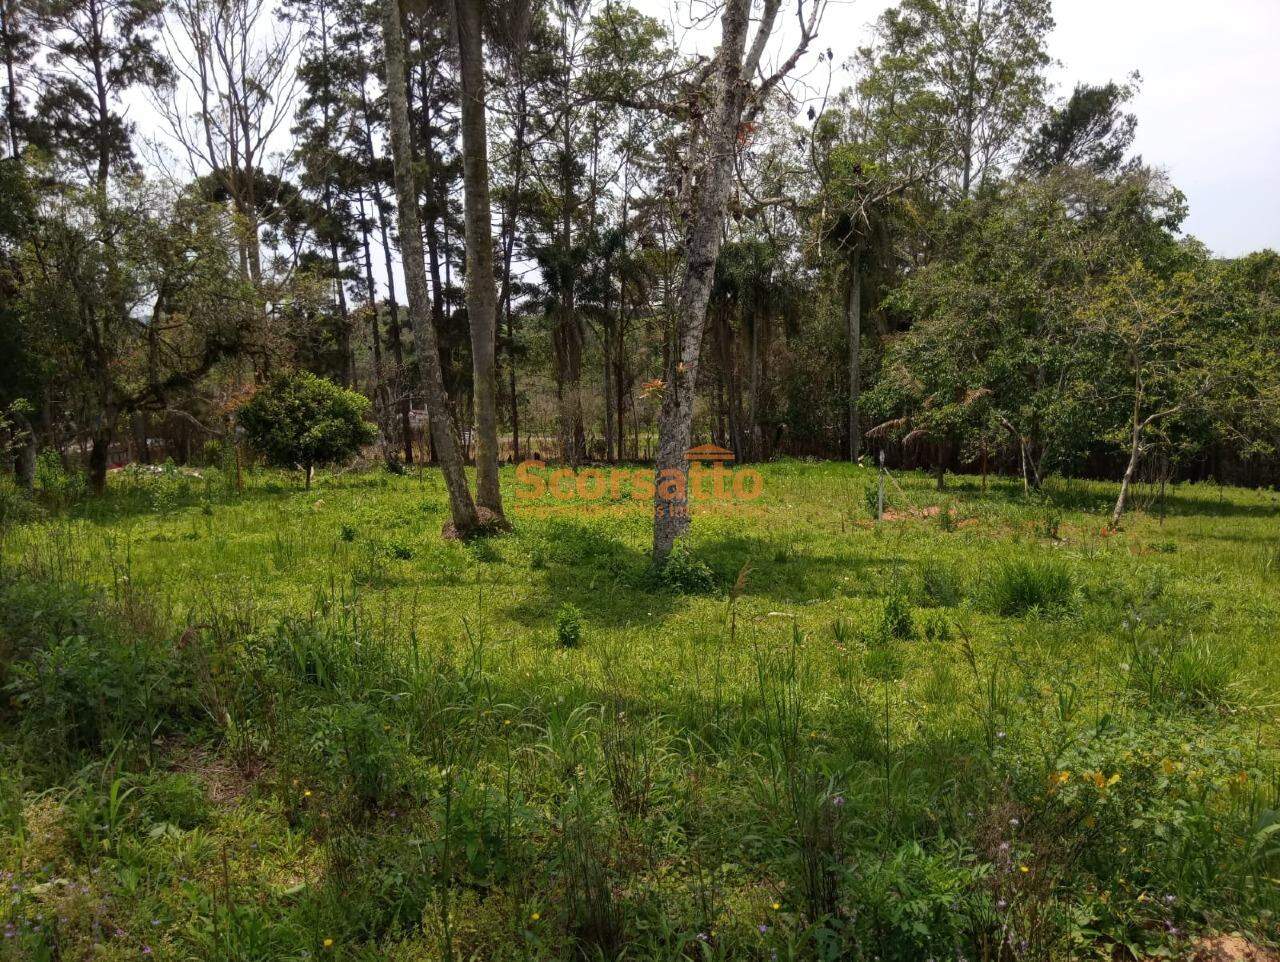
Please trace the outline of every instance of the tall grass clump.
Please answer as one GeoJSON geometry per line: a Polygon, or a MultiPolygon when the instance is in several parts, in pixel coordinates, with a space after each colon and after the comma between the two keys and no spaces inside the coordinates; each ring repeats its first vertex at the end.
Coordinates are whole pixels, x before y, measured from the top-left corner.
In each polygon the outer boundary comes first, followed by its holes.
{"type": "Polygon", "coordinates": [[[1020,616],[1035,610],[1044,611],[1063,607],[1069,603],[1075,592],[1075,581],[1067,565],[1058,559],[1047,558],[1038,560],[1016,559],[1001,564],[993,573],[986,585],[986,600],[989,608],[995,613],[1004,617],[1020,616]]]}

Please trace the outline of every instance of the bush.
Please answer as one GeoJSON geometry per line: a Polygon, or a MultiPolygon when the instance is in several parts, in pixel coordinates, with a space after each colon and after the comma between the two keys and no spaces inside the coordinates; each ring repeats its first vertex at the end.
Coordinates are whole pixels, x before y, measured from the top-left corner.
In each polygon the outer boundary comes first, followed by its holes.
{"type": "Polygon", "coordinates": [[[264,455],[272,465],[287,468],[299,466],[305,471],[306,485],[310,486],[314,466],[348,462],[357,455],[361,447],[375,440],[376,428],[365,420],[371,405],[367,398],[305,371],[278,377],[260,391],[239,410],[238,421],[252,446],[264,455]]]}
{"type": "Polygon", "coordinates": [[[557,642],[561,647],[570,648],[575,647],[580,643],[582,634],[581,621],[581,613],[575,605],[565,603],[561,606],[557,613],[555,624],[557,642]]]}
{"type": "Polygon", "coordinates": [[[884,642],[891,639],[908,640],[915,636],[916,630],[910,605],[904,596],[895,594],[886,599],[880,627],[880,637],[884,642]]]}
{"type": "Polygon", "coordinates": [[[995,613],[1005,617],[1019,616],[1034,610],[1044,610],[1066,605],[1074,591],[1074,581],[1066,565],[1054,559],[1047,559],[1039,561],[1020,559],[1002,564],[993,575],[987,587],[989,605],[995,613]]]}
{"type": "Polygon", "coordinates": [[[679,541],[673,548],[663,563],[654,569],[658,588],[675,593],[695,595],[711,593],[715,588],[715,577],[710,567],[695,556],[685,542],[679,541]]]}
{"type": "Polygon", "coordinates": [[[8,475],[0,475],[0,531],[10,525],[23,523],[32,519],[35,515],[35,508],[29,496],[8,475]]]}
{"type": "Polygon", "coordinates": [[[57,506],[64,507],[76,501],[85,494],[85,479],[82,472],[64,469],[59,452],[49,449],[42,450],[37,458],[35,480],[36,488],[43,497],[57,506]]]}
{"type": "MultiPolygon", "coordinates": [[[[11,654],[18,656],[8,668],[8,704],[17,710],[17,729],[32,751],[54,765],[70,763],[82,752],[94,752],[116,743],[135,741],[149,749],[152,740],[172,729],[170,723],[187,714],[193,685],[188,659],[177,658],[166,641],[132,632],[126,645],[115,620],[97,609],[94,600],[81,595],[66,599],[58,589],[47,587],[38,596],[52,600],[51,611],[36,610],[27,624],[19,626],[20,639],[11,654]]],[[[17,590],[10,586],[3,594],[12,599],[17,590]]],[[[32,595],[33,588],[19,594],[32,595]]]]}

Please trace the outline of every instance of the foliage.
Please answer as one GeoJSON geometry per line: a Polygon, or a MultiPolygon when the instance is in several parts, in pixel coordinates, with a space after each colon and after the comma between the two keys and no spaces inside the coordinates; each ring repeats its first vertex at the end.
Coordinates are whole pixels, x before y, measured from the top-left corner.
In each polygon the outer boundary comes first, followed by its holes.
{"type": "Polygon", "coordinates": [[[369,407],[368,399],[307,372],[278,376],[254,395],[238,412],[237,419],[251,444],[265,455],[271,464],[286,467],[300,466],[304,470],[309,487],[313,466],[348,462],[358,454],[361,447],[374,441],[375,429],[365,420],[369,407]]]}
{"type": "Polygon", "coordinates": [[[582,637],[581,612],[576,606],[569,604],[564,604],[557,610],[555,625],[556,642],[563,648],[573,648],[579,645],[582,637]]]}

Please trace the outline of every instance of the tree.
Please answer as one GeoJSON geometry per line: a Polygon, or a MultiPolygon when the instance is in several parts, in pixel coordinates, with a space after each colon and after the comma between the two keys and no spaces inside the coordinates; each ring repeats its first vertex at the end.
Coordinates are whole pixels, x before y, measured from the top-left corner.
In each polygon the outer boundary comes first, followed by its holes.
{"type": "Polygon", "coordinates": [[[801,35],[795,48],[774,73],[757,82],[756,77],[778,17],[782,0],[766,0],[754,35],[748,45],[752,0],[726,0],[721,18],[721,42],[708,74],[707,106],[686,136],[700,145],[689,154],[699,158],[688,182],[689,227],[685,241],[674,328],[662,394],[654,503],[653,546],[655,561],[665,561],[677,539],[689,526],[687,489],[669,478],[687,476],[694,402],[709,301],[732,182],[735,159],[744,121],[751,122],[775,87],[794,67],[814,37],[823,7],[822,0],[797,0],[801,35]]]}
{"type": "Polygon", "coordinates": [[[474,406],[477,430],[476,459],[477,505],[492,512],[495,522],[504,520],[498,474],[498,459],[496,349],[496,304],[485,113],[485,91],[482,35],[482,4],[474,0],[451,0],[451,13],[460,64],[461,127],[464,162],[466,261],[466,302],[471,334],[474,406]]]}
{"type": "Polygon", "coordinates": [[[174,396],[188,393],[216,364],[241,350],[251,321],[251,297],[228,257],[233,227],[219,210],[192,198],[175,198],[155,188],[138,184],[105,203],[96,188],[48,190],[38,199],[35,214],[18,251],[19,307],[32,350],[58,370],[59,403],[89,445],[89,481],[94,494],[104,491],[110,448],[120,419],[137,412],[170,412],[174,396]]]}
{"type": "Polygon", "coordinates": [[[480,522],[468,485],[445,390],[437,336],[430,315],[431,308],[424,261],[421,226],[418,214],[418,195],[412,163],[411,138],[407,97],[404,41],[398,0],[382,0],[382,29],[385,51],[387,93],[395,186],[398,204],[400,243],[409,304],[409,310],[428,408],[433,445],[442,470],[449,498],[453,530],[458,537],[467,537],[476,532],[480,522]]]}
{"type": "Polygon", "coordinates": [[[131,126],[120,109],[120,96],[128,89],[140,85],[154,88],[166,82],[171,72],[156,47],[154,30],[159,26],[162,6],[159,0],[56,0],[43,12],[51,69],[42,78],[42,91],[33,135],[59,158],[77,168],[104,196],[113,167],[132,164],[131,126]]]}
{"type": "Polygon", "coordinates": [[[875,45],[860,52],[866,73],[859,86],[875,125],[883,130],[897,129],[892,139],[899,149],[928,159],[920,166],[936,172],[936,185],[948,200],[966,199],[1015,156],[1044,100],[1046,85],[1043,71],[1050,62],[1045,43],[1053,24],[1050,0],[903,0],[880,17],[875,45]]]}
{"type": "Polygon", "coordinates": [[[1213,409],[1215,395],[1246,371],[1253,361],[1251,345],[1242,343],[1215,318],[1201,316],[1194,305],[1203,296],[1198,287],[1213,278],[1200,261],[1166,279],[1138,260],[1099,283],[1078,313],[1087,337],[1094,341],[1096,352],[1111,362],[1090,380],[1098,404],[1119,403],[1129,416],[1111,435],[1126,447],[1127,461],[1111,517],[1111,527],[1118,527],[1141,460],[1150,447],[1152,437],[1166,436],[1167,424],[1200,408],[1213,409]]]}
{"type": "Polygon", "coordinates": [[[19,87],[27,77],[36,46],[36,39],[31,28],[34,24],[27,21],[35,19],[24,16],[24,7],[21,0],[0,0],[0,63],[3,67],[4,95],[3,115],[0,119],[0,128],[3,132],[3,145],[12,157],[19,157],[28,119],[25,114],[19,87]]]}
{"type": "Polygon", "coordinates": [[[1043,175],[1058,167],[1069,166],[1085,167],[1097,174],[1109,174],[1119,170],[1136,135],[1137,117],[1120,109],[1136,95],[1139,78],[1135,73],[1130,84],[1121,86],[1113,82],[1101,86],[1078,84],[1066,102],[1054,108],[1033,135],[1021,163],[1024,170],[1043,175]]]}
{"type": "Polygon", "coordinates": [[[876,432],[962,448],[981,462],[1002,449],[1011,450],[1027,487],[1036,486],[1050,470],[1060,470],[1083,457],[1116,417],[1114,403],[1102,403],[1090,390],[1110,362],[1095,342],[1083,337],[1078,313],[1083,291],[1104,283],[1135,253],[1154,266],[1167,262],[1176,250],[1172,234],[1183,214],[1182,197],[1153,172],[1138,168],[1115,178],[1100,177],[1082,168],[1059,168],[1044,177],[1002,183],[940,219],[933,234],[940,253],[915,271],[890,295],[889,305],[910,323],[910,328],[889,343],[880,379],[868,402],[881,422],[876,432]]]}
{"type": "Polygon", "coordinates": [[[376,429],[366,419],[370,409],[368,398],[308,372],[278,376],[258,391],[238,412],[237,420],[251,445],[265,456],[272,465],[286,468],[301,467],[305,474],[305,486],[310,489],[314,467],[348,462],[376,438],[376,429]]]}
{"type": "Polygon", "coordinates": [[[257,285],[262,285],[261,230],[264,210],[276,200],[260,188],[283,181],[263,175],[270,143],[289,118],[299,79],[292,62],[301,39],[288,24],[272,24],[269,0],[170,0],[166,50],[176,75],[165,96],[157,99],[157,105],[173,137],[184,150],[192,178],[209,173],[221,183],[241,224],[239,251],[243,273],[257,285]]]}

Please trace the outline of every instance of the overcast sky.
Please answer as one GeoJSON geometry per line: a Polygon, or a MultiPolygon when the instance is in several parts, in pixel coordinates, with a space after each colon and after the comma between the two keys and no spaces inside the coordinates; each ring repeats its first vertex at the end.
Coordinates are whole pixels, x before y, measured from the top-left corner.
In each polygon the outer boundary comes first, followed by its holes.
{"type": "MultiPolygon", "coordinates": [[[[1051,74],[1063,94],[1077,81],[1100,83],[1139,71],[1143,78],[1142,90],[1132,107],[1139,120],[1135,149],[1150,163],[1165,168],[1189,198],[1190,215],[1184,227],[1220,255],[1232,256],[1263,248],[1280,248],[1280,0],[1055,0],[1054,11],[1057,26],[1050,39],[1050,54],[1061,63],[1051,74]]],[[[891,4],[885,0],[833,0],[823,25],[819,50],[831,46],[838,64],[869,38],[869,24],[891,4]]],[[[693,26],[689,11],[707,9],[700,0],[646,0],[632,0],[638,8],[675,26],[685,49],[708,51],[718,39],[719,21],[693,26]]],[[[794,21],[793,0],[784,0],[784,8],[794,21]]]]}

